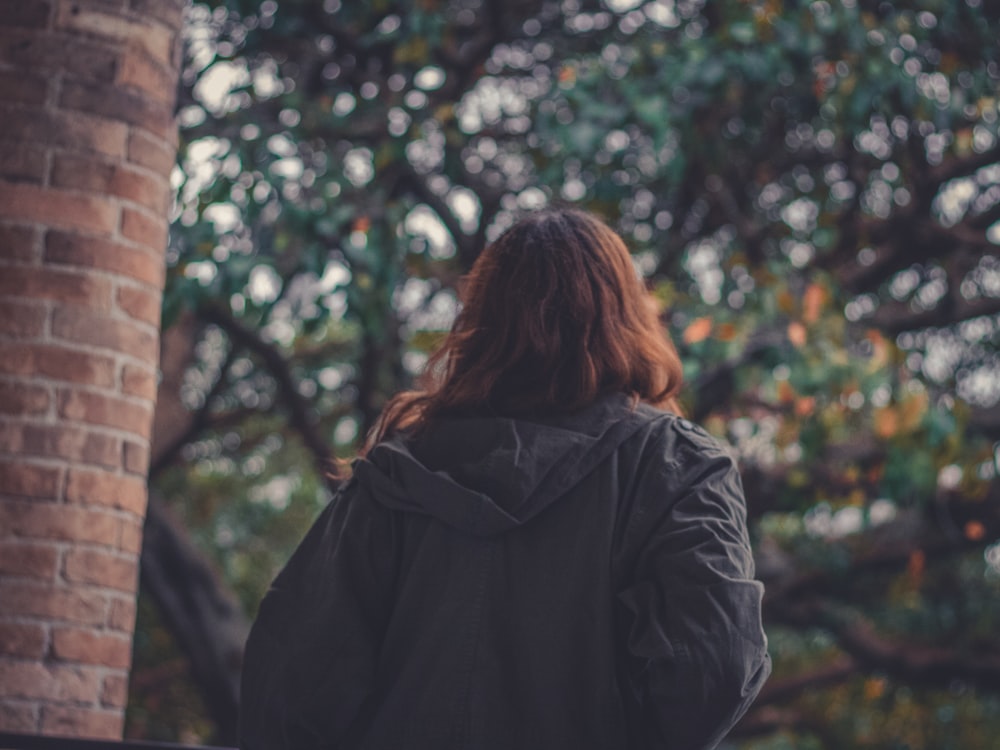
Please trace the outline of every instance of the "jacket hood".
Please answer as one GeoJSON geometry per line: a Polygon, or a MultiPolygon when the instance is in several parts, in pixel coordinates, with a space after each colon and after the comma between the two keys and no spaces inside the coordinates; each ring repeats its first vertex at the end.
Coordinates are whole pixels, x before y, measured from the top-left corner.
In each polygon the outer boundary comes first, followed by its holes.
{"type": "Polygon", "coordinates": [[[388,508],[432,516],[453,527],[478,536],[492,536],[524,524],[561,497],[648,420],[639,409],[632,409],[625,394],[612,394],[577,412],[536,419],[477,416],[441,418],[416,438],[396,437],[377,445],[353,467],[357,481],[369,489],[373,497],[388,508]]]}

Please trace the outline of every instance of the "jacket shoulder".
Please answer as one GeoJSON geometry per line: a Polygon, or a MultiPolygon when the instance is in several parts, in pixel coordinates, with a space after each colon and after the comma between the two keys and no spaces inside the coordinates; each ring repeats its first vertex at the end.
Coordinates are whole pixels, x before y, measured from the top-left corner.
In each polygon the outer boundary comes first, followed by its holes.
{"type": "Polygon", "coordinates": [[[735,461],[735,456],[732,448],[710,434],[702,427],[685,418],[669,412],[662,411],[646,404],[640,404],[636,409],[636,415],[646,422],[640,430],[645,434],[646,442],[665,452],[667,456],[694,455],[702,456],[707,459],[724,458],[735,461]]]}

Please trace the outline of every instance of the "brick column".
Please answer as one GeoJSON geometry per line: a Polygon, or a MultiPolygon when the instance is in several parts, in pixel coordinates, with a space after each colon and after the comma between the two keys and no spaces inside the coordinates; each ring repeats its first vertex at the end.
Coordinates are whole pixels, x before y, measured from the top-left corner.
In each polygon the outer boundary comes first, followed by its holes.
{"type": "Polygon", "coordinates": [[[145,483],[157,374],[159,312],[164,274],[170,172],[175,157],[176,131],[173,115],[183,0],[0,0],[0,731],[116,738],[121,737],[135,613],[138,561],[147,496],[145,483]]]}

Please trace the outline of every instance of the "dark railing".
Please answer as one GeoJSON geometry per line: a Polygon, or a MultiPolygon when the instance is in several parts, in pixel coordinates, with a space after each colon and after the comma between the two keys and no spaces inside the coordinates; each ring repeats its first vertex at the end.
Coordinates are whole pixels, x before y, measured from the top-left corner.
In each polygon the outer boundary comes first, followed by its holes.
{"type": "Polygon", "coordinates": [[[0,750],[228,750],[224,748],[212,748],[205,746],[197,746],[145,741],[120,741],[6,733],[0,732],[0,750]]]}

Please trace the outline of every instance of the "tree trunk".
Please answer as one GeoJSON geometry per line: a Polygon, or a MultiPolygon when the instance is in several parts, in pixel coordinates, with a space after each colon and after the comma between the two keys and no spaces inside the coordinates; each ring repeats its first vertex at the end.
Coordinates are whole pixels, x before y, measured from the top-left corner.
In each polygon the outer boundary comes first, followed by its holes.
{"type": "Polygon", "coordinates": [[[157,604],[161,617],[190,663],[192,676],[200,689],[209,713],[216,725],[215,744],[235,746],[243,646],[250,627],[239,605],[219,580],[210,561],[196,547],[153,495],[150,499],[142,553],[141,578],[143,588],[157,604]]]}

